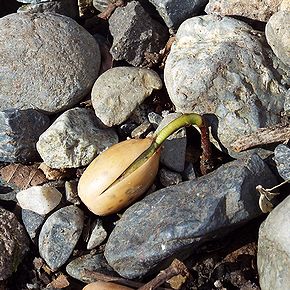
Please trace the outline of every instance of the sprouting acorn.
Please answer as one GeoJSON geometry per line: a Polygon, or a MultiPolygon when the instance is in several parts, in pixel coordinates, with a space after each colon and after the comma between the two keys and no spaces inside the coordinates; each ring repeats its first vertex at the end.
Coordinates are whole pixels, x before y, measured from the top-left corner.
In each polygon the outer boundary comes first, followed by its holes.
{"type": "Polygon", "coordinates": [[[98,282],[93,282],[87,285],[82,289],[85,290],[131,290],[133,289],[125,286],[124,286],[109,282],[97,281],[98,282]]]}
{"type": "Polygon", "coordinates": [[[124,141],[114,145],[96,157],[86,169],[80,179],[78,185],[78,194],[82,201],[91,211],[97,215],[103,216],[115,213],[131,204],[144,193],[153,183],[158,171],[161,145],[166,139],[171,134],[182,127],[188,125],[196,125],[199,127],[203,126],[203,121],[201,116],[192,112],[191,114],[184,114],[171,122],[152,138],[138,139],[132,139],[124,141]]]}

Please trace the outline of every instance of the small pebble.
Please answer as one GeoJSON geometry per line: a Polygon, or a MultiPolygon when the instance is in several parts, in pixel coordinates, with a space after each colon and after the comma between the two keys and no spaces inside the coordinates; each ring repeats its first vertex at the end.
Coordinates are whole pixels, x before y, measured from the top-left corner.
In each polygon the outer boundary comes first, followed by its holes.
{"type": "Polygon", "coordinates": [[[161,168],[159,172],[160,177],[160,181],[163,186],[165,187],[178,184],[181,182],[182,182],[182,178],[181,174],[177,173],[178,172],[173,172],[164,168],[161,168]]]}
{"type": "Polygon", "coordinates": [[[102,222],[100,219],[97,219],[94,224],[93,229],[90,236],[87,246],[87,249],[90,250],[98,246],[105,240],[107,236],[107,232],[106,231],[103,227],[102,222]]]}

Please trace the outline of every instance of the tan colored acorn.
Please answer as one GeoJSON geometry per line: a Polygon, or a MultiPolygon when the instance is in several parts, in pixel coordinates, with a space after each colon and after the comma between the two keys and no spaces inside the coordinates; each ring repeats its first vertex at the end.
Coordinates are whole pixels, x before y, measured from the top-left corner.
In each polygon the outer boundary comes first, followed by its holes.
{"type": "Polygon", "coordinates": [[[112,146],[94,159],[84,172],[79,181],[78,188],[78,194],[84,204],[94,213],[101,216],[112,214],[117,212],[131,204],[151,186],[157,174],[159,164],[160,150],[158,150],[139,167],[126,176],[119,178],[122,174],[145,150],[149,148],[152,143],[152,139],[147,138],[143,139],[132,139],[121,142],[112,146]]]}
{"type": "Polygon", "coordinates": [[[121,142],[112,146],[94,159],[84,172],[79,181],[78,188],[78,194],[84,204],[94,213],[101,216],[112,214],[118,212],[131,204],[144,193],[152,184],[158,172],[161,145],[166,139],[171,134],[180,128],[187,125],[192,125],[203,126],[203,120],[201,116],[194,113],[183,115],[174,120],[165,127],[152,139],[148,138],[142,139],[132,139],[121,142]]]}
{"type": "Polygon", "coordinates": [[[82,290],[131,290],[133,289],[125,286],[124,286],[109,282],[98,281],[89,284],[85,286],[82,290]]]}

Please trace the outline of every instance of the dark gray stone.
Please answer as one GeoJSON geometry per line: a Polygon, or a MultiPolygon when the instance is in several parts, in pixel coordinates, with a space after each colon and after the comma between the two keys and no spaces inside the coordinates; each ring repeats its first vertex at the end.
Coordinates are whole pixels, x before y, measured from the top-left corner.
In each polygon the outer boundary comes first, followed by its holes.
{"type": "Polygon", "coordinates": [[[1,208],[0,209],[0,281],[6,279],[15,272],[19,264],[22,260],[25,254],[29,249],[29,239],[26,233],[24,228],[18,221],[16,217],[13,213],[1,208]]]}
{"type": "Polygon", "coordinates": [[[274,159],[276,163],[277,169],[280,176],[285,180],[289,180],[290,178],[290,147],[284,144],[280,144],[275,148],[274,153],[274,159]]]}
{"type": "Polygon", "coordinates": [[[41,256],[52,270],[54,271],[67,262],[82,232],[84,220],[84,215],[82,210],[75,206],[71,205],[60,209],[52,214],[45,222],[41,230],[39,237],[39,251],[41,256]]]}
{"type": "Polygon", "coordinates": [[[24,3],[30,3],[20,7],[17,11],[18,12],[41,13],[45,12],[56,13],[64,15],[72,18],[76,18],[78,15],[78,9],[77,0],[69,0],[47,1],[29,1],[25,2],[25,0],[20,1],[24,3]]]}
{"type": "Polygon", "coordinates": [[[131,1],[124,7],[117,8],[110,18],[109,21],[109,28],[113,38],[113,44],[110,51],[114,59],[119,60],[125,60],[129,63],[135,66],[138,66],[142,64],[146,53],[158,53],[164,46],[168,38],[168,33],[166,28],[156,21],[152,19],[149,15],[137,1],[131,1]]]}
{"type": "Polygon", "coordinates": [[[24,209],[23,208],[21,212],[22,214],[22,220],[26,230],[30,237],[33,242],[35,242],[40,229],[43,224],[45,219],[45,215],[41,215],[32,211],[24,209]]]}
{"type": "Polygon", "coordinates": [[[1,81],[0,92],[0,110],[15,108],[19,109],[36,108],[52,113],[59,112],[69,108],[78,103],[90,90],[98,75],[101,58],[99,47],[94,37],[75,21],[70,18],[60,14],[43,12],[45,13],[14,13],[0,18],[0,77],[1,81]]]}
{"type": "Polygon", "coordinates": [[[289,196],[284,200],[269,214],[267,218],[262,224],[259,231],[258,245],[257,262],[260,286],[262,290],[283,289],[289,289],[290,281],[290,238],[289,234],[290,224],[290,196],[289,196]]]}
{"type": "Polygon", "coordinates": [[[15,109],[7,109],[9,110],[0,111],[0,161],[5,162],[18,162],[23,163],[33,161],[40,158],[36,148],[36,143],[40,135],[49,127],[50,123],[49,117],[34,109],[21,110],[15,109]]]}
{"type": "Polygon", "coordinates": [[[116,274],[113,269],[109,266],[105,258],[104,257],[103,253],[99,254],[90,254],[79,257],[73,260],[66,266],[66,270],[68,274],[72,277],[85,283],[90,283],[95,281],[95,279],[91,275],[87,274],[83,271],[85,269],[89,271],[94,271],[103,274],[114,276],[116,276],[116,274]]]}
{"type": "Polygon", "coordinates": [[[165,187],[172,185],[174,185],[178,184],[182,182],[182,178],[181,174],[177,173],[178,172],[173,172],[164,168],[161,168],[159,171],[159,175],[161,184],[165,187]]]}
{"type": "Polygon", "coordinates": [[[184,1],[176,0],[149,0],[156,8],[160,15],[163,19],[166,25],[170,28],[176,29],[182,22],[188,18],[200,13],[203,7],[207,4],[208,0],[182,0],[184,1]]]}
{"type": "Polygon", "coordinates": [[[213,172],[205,176],[157,191],[151,194],[127,209],[109,237],[105,250],[105,256],[110,265],[122,276],[128,278],[135,278],[143,275],[164,260],[180,253],[190,254],[190,250],[196,249],[205,241],[225,235],[231,230],[245,223],[261,214],[258,204],[259,195],[255,188],[259,183],[270,187],[277,184],[276,178],[262,159],[257,155],[252,155],[250,158],[231,162],[222,166],[213,172]]]}

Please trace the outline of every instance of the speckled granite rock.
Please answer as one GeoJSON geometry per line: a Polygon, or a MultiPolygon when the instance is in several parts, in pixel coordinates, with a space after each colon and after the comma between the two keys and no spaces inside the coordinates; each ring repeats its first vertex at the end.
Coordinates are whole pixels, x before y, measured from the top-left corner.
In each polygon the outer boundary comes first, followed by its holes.
{"type": "Polygon", "coordinates": [[[250,133],[261,127],[266,127],[280,121],[280,114],[283,110],[287,88],[281,85],[278,71],[270,65],[275,57],[264,45],[264,38],[258,33],[254,32],[252,28],[243,22],[227,17],[221,17],[213,15],[206,15],[186,20],[180,27],[176,36],[176,40],[166,61],[164,74],[165,82],[169,95],[176,107],[177,111],[186,112],[194,111],[198,113],[207,114],[215,144],[225,151],[230,150],[230,144],[242,135],[250,133]]]}
{"type": "Polygon", "coordinates": [[[0,281],[8,278],[17,268],[22,259],[29,249],[29,240],[24,228],[18,221],[14,214],[0,207],[0,281]]]}
{"type": "Polygon", "coordinates": [[[202,8],[207,4],[208,0],[193,0],[189,1],[171,0],[149,0],[155,7],[164,21],[166,25],[170,28],[176,29],[183,21],[192,16],[196,15],[201,12],[202,8]]]}
{"type": "Polygon", "coordinates": [[[17,11],[18,12],[25,12],[34,13],[41,12],[39,13],[45,12],[56,13],[64,15],[72,18],[76,18],[78,15],[78,8],[77,1],[65,0],[58,0],[54,1],[48,0],[44,1],[34,0],[20,0],[22,1],[17,1],[19,2],[28,3],[26,4],[21,6],[17,11]]]}
{"type": "Polygon", "coordinates": [[[284,144],[280,144],[275,148],[274,153],[274,160],[275,160],[278,172],[283,179],[286,180],[290,180],[290,147],[284,144]]]}
{"type": "Polygon", "coordinates": [[[0,111],[0,161],[5,162],[30,162],[39,159],[39,155],[36,149],[36,143],[40,135],[49,127],[50,123],[49,117],[38,111],[33,109],[22,110],[14,109],[9,109],[7,110],[0,111]]]}
{"type": "Polygon", "coordinates": [[[71,107],[83,98],[89,91],[98,75],[100,64],[100,54],[98,45],[94,38],[82,27],[73,20],[63,15],[46,13],[14,13],[0,19],[0,77],[1,81],[0,92],[0,110],[11,108],[25,109],[35,107],[51,113],[61,111],[71,107]]]}
{"type": "Polygon", "coordinates": [[[278,58],[284,63],[290,67],[290,28],[289,30],[290,24],[290,11],[279,11],[273,15],[269,20],[266,25],[265,32],[267,41],[278,58]]]}
{"type": "Polygon", "coordinates": [[[289,233],[290,223],[290,195],[285,200],[280,203],[268,216],[266,220],[262,224],[259,231],[258,245],[257,262],[260,286],[262,290],[283,289],[289,289],[290,281],[290,237],[289,233]]]}
{"type": "Polygon", "coordinates": [[[253,155],[247,159],[233,161],[222,166],[213,172],[202,177],[159,190],[147,196],[127,209],[110,235],[105,248],[105,256],[110,265],[122,276],[128,278],[135,278],[145,274],[164,260],[175,255],[182,253],[190,254],[190,249],[196,249],[204,242],[214,238],[221,237],[232,229],[260,215],[261,211],[258,206],[258,194],[255,187],[259,184],[271,187],[277,183],[276,178],[268,167],[258,155],[253,155]]]}
{"type": "Polygon", "coordinates": [[[102,151],[108,147],[118,142],[118,137],[113,129],[100,129],[98,126],[98,121],[93,111],[83,108],[75,108],[67,111],[60,115],[50,127],[39,137],[39,141],[37,143],[37,149],[44,162],[49,166],[53,168],[74,168],[87,165],[102,151]]]}
{"type": "Polygon", "coordinates": [[[71,206],[64,207],[55,212],[47,219],[42,227],[39,237],[39,252],[41,256],[53,271],[57,269],[63,265],[69,258],[82,232],[84,220],[84,215],[82,210],[72,204],[71,206]]]}
{"type": "Polygon", "coordinates": [[[250,0],[252,1],[244,0],[210,0],[205,9],[205,13],[209,14],[230,15],[241,16],[256,20],[263,21],[268,21],[272,14],[278,11],[279,6],[283,0],[250,0]]]}
{"type": "Polygon", "coordinates": [[[96,81],[92,90],[92,104],[96,115],[106,126],[112,126],[120,124],[126,120],[130,116],[137,106],[141,104],[152,92],[155,89],[162,89],[162,81],[156,72],[152,70],[142,68],[126,67],[115,67],[104,72],[96,81]]]}
{"type": "Polygon", "coordinates": [[[167,41],[168,35],[166,28],[156,21],[152,19],[149,15],[137,1],[131,1],[124,7],[118,7],[109,19],[109,28],[113,38],[113,44],[110,51],[114,59],[119,60],[125,60],[129,63],[135,66],[139,66],[144,62],[146,53],[158,53],[163,48],[167,41]]]}

